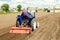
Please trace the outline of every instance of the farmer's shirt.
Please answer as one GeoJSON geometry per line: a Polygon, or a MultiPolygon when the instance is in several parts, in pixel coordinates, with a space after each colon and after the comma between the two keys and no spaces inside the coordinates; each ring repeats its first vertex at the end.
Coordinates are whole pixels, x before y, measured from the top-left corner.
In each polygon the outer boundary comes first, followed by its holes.
{"type": "Polygon", "coordinates": [[[27,10],[23,10],[22,13],[24,15],[28,17],[29,18],[31,18],[31,16],[30,16],[28,11],[27,10]]]}

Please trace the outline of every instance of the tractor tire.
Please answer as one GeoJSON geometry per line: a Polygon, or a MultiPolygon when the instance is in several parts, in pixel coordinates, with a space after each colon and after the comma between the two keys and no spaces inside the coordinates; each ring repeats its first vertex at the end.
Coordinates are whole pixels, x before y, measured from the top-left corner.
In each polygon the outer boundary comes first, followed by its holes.
{"type": "Polygon", "coordinates": [[[36,28],[40,27],[39,26],[39,22],[36,22],[36,28]]]}
{"type": "Polygon", "coordinates": [[[16,21],[16,27],[19,27],[19,21],[16,21]]]}
{"type": "Polygon", "coordinates": [[[34,31],[34,28],[32,26],[32,31],[34,31]]]}
{"type": "Polygon", "coordinates": [[[35,21],[31,23],[32,27],[32,31],[34,31],[36,28],[36,22],[35,21]]]}

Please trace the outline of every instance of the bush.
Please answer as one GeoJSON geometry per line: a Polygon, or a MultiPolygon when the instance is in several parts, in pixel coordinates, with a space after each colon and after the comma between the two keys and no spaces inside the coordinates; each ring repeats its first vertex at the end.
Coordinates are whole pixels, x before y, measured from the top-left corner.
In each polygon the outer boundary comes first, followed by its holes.
{"type": "Polygon", "coordinates": [[[44,11],[45,13],[48,9],[49,8],[44,8],[43,12],[44,11]]]}

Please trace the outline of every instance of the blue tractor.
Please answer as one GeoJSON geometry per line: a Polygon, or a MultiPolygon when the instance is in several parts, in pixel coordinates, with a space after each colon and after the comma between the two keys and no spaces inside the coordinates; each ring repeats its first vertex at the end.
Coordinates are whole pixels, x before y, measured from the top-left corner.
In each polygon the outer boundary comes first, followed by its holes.
{"type": "Polygon", "coordinates": [[[30,14],[29,14],[32,18],[28,20],[25,16],[24,19],[21,15],[17,15],[16,26],[16,27],[20,27],[18,26],[21,25],[21,24],[25,26],[23,27],[27,26],[30,27],[31,26],[31,22],[28,21],[31,20],[32,21],[35,17],[35,12],[34,15],[30,14]]]}
{"type": "Polygon", "coordinates": [[[24,19],[21,15],[17,15],[16,26],[17,27],[11,27],[10,32],[11,33],[29,33],[30,35],[31,31],[33,31],[37,28],[39,27],[39,23],[33,20],[35,17],[35,13],[34,15],[30,14],[28,15],[32,16],[32,18],[31,19],[27,19],[25,16],[24,19]],[[21,26],[22,25],[24,26],[21,26]]]}

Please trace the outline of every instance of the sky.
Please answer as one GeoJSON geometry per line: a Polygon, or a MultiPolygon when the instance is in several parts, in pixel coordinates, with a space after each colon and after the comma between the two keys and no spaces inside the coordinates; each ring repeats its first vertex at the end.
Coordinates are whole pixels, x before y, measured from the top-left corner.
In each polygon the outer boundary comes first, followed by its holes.
{"type": "Polygon", "coordinates": [[[60,6],[60,0],[0,0],[0,8],[1,6],[1,5],[5,3],[9,4],[10,8],[15,8],[18,4],[22,5],[23,8],[28,7],[33,7],[46,8],[53,7],[54,5],[59,6],[60,6]]]}

